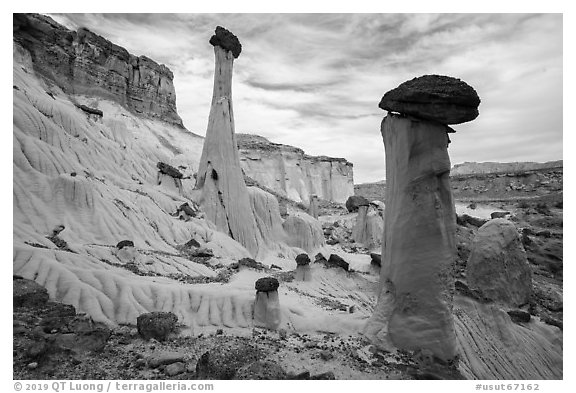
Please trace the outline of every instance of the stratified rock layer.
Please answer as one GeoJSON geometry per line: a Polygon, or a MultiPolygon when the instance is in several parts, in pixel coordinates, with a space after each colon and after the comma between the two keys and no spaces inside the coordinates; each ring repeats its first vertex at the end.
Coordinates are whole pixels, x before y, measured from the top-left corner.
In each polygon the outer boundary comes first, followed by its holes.
{"type": "Polygon", "coordinates": [[[321,199],[340,203],[344,203],[348,197],[354,194],[353,165],[344,158],[336,158],[324,156],[309,156],[302,150],[292,146],[274,143],[261,136],[248,134],[237,134],[237,138],[240,155],[240,164],[245,174],[259,183],[288,198],[298,202],[309,203],[313,194],[321,199]]]}
{"type": "Polygon", "coordinates": [[[408,350],[430,350],[436,357],[446,360],[454,358],[456,354],[456,340],[451,309],[453,290],[451,277],[456,254],[455,239],[455,212],[449,184],[450,161],[447,151],[448,139],[444,125],[423,121],[414,121],[400,116],[390,115],[383,120],[381,129],[386,151],[386,213],[382,251],[381,290],[376,308],[367,328],[367,333],[385,345],[389,345],[408,350]]]}
{"type": "Polygon", "coordinates": [[[471,253],[467,263],[466,272],[469,286],[480,291],[486,298],[515,306],[526,304],[529,300],[532,290],[531,272],[520,236],[515,226],[512,222],[502,218],[498,218],[489,221],[479,229],[473,242],[471,253]]]}
{"type": "Polygon", "coordinates": [[[383,96],[378,107],[385,110],[413,116],[423,119],[435,121],[445,124],[457,124],[473,120],[479,115],[478,108],[480,100],[475,90],[463,81],[452,77],[436,75],[425,75],[403,83],[383,96]]]}
{"type": "Polygon", "coordinates": [[[159,64],[144,56],[134,56],[125,49],[82,27],[74,33],[46,16],[35,14],[13,14],[13,39],[30,52],[35,71],[44,77],[54,81],[68,93],[98,96],[113,100],[130,110],[139,114],[159,119],[182,127],[182,121],[176,110],[176,97],[173,82],[173,73],[165,66],[159,64]]]}

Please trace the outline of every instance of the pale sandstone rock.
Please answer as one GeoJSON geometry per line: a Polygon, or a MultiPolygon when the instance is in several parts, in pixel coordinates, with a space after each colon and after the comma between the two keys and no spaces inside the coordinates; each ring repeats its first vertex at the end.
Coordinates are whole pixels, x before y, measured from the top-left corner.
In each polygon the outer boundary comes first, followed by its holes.
{"type": "Polygon", "coordinates": [[[480,291],[487,298],[495,301],[499,301],[514,306],[519,306],[528,302],[532,291],[532,283],[531,272],[520,236],[515,226],[512,222],[502,218],[497,218],[489,221],[479,228],[472,245],[472,250],[467,263],[466,274],[469,286],[480,291]]]}
{"type": "Polygon", "coordinates": [[[455,211],[449,183],[450,160],[447,152],[448,138],[445,126],[425,121],[415,121],[400,116],[388,115],[382,122],[382,131],[386,152],[386,205],[387,209],[382,250],[381,289],[376,309],[366,328],[366,333],[384,346],[394,346],[402,349],[431,351],[436,357],[447,360],[456,357],[456,340],[451,307],[453,288],[451,277],[456,254],[455,241],[455,211]]]}
{"type": "Polygon", "coordinates": [[[283,226],[287,236],[286,243],[290,246],[300,248],[309,253],[310,253],[325,245],[325,241],[322,227],[319,221],[307,214],[302,212],[296,212],[290,216],[284,221],[283,226]]]}

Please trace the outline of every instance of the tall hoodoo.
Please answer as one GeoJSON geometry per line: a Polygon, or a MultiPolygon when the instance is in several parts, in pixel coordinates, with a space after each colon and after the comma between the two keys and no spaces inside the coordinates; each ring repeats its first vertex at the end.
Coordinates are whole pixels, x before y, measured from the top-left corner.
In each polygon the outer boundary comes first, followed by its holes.
{"type": "Polygon", "coordinates": [[[239,57],[242,48],[238,38],[226,29],[218,26],[209,42],[214,46],[215,58],[215,69],[213,95],[207,130],[197,177],[196,188],[201,190],[200,204],[206,213],[206,217],[215,224],[219,230],[226,233],[245,247],[255,256],[262,241],[251,206],[248,192],[241,170],[235,132],[231,88],[233,65],[234,59],[239,57]]]}
{"type": "Polygon", "coordinates": [[[366,328],[366,333],[381,344],[408,350],[424,350],[443,360],[453,359],[457,354],[455,329],[451,311],[453,292],[452,272],[455,261],[455,212],[449,180],[450,161],[447,149],[449,141],[447,132],[454,132],[447,125],[473,120],[478,114],[477,107],[480,101],[474,89],[458,79],[443,76],[427,75],[404,83],[384,96],[380,104],[381,108],[401,115],[390,113],[382,121],[381,129],[386,155],[386,213],[384,227],[380,292],[376,309],[366,328]]]}

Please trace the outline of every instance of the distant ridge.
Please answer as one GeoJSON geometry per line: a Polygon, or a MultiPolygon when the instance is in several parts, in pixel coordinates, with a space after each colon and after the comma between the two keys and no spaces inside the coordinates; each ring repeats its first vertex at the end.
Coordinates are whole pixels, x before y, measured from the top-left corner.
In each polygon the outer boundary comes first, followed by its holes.
{"type": "Polygon", "coordinates": [[[496,173],[510,173],[559,168],[563,168],[563,160],[559,160],[555,161],[551,161],[542,163],[532,162],[511,162],[507,163],[491,162],[466,162],[454,165],[451,171],[451,176],[496,173]]]}

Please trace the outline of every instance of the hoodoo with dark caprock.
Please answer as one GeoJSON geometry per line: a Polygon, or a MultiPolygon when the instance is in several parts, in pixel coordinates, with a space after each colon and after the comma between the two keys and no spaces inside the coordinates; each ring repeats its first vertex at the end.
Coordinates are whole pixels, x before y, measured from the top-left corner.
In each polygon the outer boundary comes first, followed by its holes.
{"type": "Polygon", "coordinates": [[[196,188],[201,190],[201,207],[206,213],[206,217],[215,224],[220,231],[226,233],[245,247],[255,256],[264,241],[258,230],[255,218],[251,208],[248,190],[246,186],[240,165],[239,156],[235,134],[234,119],[232,101],[232,75],[234,58],[240,56],[241,46],[237,37],[222,27],[218,27],[210,42],[214,46],[215,60],[214,89],[206,136],[197,175],[196,188]]]}
{"type": "Polygon", "coordinates": [[[455,237],[456,217],[449,181],[450,161],[447,149],[449,141],[447,124],[471,120],[477,116],[478,99],[462,99],[462,95],[476,95],[472,88],[467,89],[465,83],[451,77],[425,76],[405,83],[385,95],[380,104],[381,108],[415,117],[407,117],[390,113],[382,122],[381,130],[386,152],[386,212],[382,250],[381,287],[377,306],[367,328],[367,333],[383,344],[409,350],[424,350],[445,361],[455,358],[457,353],[456,336],[452,314],[453,283],[452,278],[456,255],[455,237]]]}

